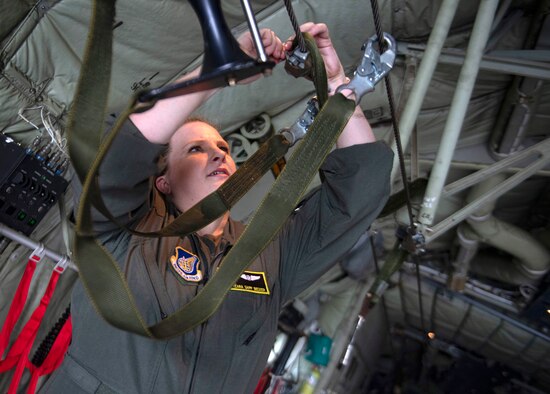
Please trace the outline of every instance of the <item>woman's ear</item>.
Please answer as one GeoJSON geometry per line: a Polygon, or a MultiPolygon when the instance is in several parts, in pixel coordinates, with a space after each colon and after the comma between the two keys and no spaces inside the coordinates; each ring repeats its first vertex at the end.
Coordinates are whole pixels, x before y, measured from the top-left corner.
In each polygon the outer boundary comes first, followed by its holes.
{"type": "Polygon", "coordinates": [[[157,177],[155,181],[155,184],[157,188],[161,193],[165,195],[169,195],[171,194],[171,190],[170,185],[167,179],[166,180],[166,175],[162,175],[158,177],[157,177]]]}

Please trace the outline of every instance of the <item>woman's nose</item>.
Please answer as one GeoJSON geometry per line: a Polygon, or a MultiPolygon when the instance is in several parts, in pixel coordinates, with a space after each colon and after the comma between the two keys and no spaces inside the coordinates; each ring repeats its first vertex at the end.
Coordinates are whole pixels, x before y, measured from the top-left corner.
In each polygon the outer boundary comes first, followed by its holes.
{"type": "Polygon", "coordinates": [[[227,153],[223,150],[217,147],[215,148],[213,148],[213,161],[225,161],[227,153]]]}

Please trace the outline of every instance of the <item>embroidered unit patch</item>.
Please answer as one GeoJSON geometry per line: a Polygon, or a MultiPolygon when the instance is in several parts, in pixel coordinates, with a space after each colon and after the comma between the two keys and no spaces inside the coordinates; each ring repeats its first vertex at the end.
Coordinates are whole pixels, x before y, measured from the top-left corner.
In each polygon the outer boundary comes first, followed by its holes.
{"type": "Polygon", "coordinates": [[[184,280],[192,282],[198,282],[202,280],[203,276],[202,272],[199,268],[200,261],[197,256],[178,246],[176,249],[176,254],[170,257],[170,261],[173,267],[177,274],[181,276],[184,280]]]}
{"type": "Polygon", "coordinates": [[[243,273],[237,281],[232,287],[231,290],[236,291],[240,291],[261,294],[269,295],[270,293],[267,282],[266,276],[264,272],[244,271],[243,273]]]}

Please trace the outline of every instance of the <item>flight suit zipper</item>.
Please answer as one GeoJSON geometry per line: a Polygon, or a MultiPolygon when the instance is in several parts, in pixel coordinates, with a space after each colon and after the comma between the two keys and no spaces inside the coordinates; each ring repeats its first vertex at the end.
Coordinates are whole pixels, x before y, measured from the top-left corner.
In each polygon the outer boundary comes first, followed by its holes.
{"type": "MultiPolygon", "coordinates": [[[[195,296],[197,295],[199,291],[205,285],[209,278],[209,263],[206,258],[200,247],[199,241],[194,233],[189,235],[194,254],[198,256],[199,259],[202,263],[202,269],[204,270],[203,279],[199,285],[197,286],[195,296]]],[[[198,343],[197,344],[194,356],[192,371],[188,388],[188,393],[192,393],[195,377],[198,360],[202,343],[203,334],[205,330],[208,321],[204,321],[199,327],[198,343]]]]}
{"type": "MultiPolygon", "coordinates": [[[[194,233],[189,235],[194,254],[198,256],[202,264],[204,272],[203,279],[200,285],[197,286],[196,295],[208,281],[210,274],[210,268],[213,272],[230,249],[232,245],[225,245],[221,248],[222,250],[213,257],[211,261],[212,263],[212,267],[210,267],[210,261],[206,259],[197,236],[194,233]]],[[[189,386],[188,393],[192,393],[194,385],[196,371],[203,337],[208,321],[208,319],[200,325],[200,328],[198,343],[195,352],[189,386]]],[[[209,256],[212,257],[212,251],[209,256]]]]}

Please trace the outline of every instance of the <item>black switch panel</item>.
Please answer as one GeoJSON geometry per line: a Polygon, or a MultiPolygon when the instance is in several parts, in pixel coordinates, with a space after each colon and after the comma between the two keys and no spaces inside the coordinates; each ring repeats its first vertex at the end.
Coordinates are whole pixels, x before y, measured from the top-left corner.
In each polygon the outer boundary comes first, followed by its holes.
{"type": "Polygon", "coordinates": [[[0,222],[27,235],[31,233],[49,210],[62,196],[69,183],[61,176],[56,174],[32,153],[28,151],[2,134],[0,141],[0,222]]]}

